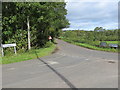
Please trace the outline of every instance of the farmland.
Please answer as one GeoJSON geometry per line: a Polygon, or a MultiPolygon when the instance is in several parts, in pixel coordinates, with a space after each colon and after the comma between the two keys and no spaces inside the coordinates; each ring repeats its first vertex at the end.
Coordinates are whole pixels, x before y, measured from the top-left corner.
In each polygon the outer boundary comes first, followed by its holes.
{"type": "Polygon", "coordinates": [[[93,30],[95,31],[89,31],[79,30],[75,30],[73,31],[64,31],[61,36],[61,39],[67,42],[80,46],[91,49],[104,51],[113,52],[118,52],[118,49],[116,48],[112,48],[108,47],[109,44],[118,44],[118,30],[111,30],[97,31],[93,30]],[[106,47],[100,47],[100,42],[106,42],[107,46],[106,47]]]}

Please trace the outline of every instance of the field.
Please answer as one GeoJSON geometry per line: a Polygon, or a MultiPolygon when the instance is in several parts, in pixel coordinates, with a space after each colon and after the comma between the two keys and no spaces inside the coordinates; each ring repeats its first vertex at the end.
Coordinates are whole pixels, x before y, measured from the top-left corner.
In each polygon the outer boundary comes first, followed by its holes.
{"type": "Polygon", "coordinates": [[[111,44],[109,43],[115,44],[119,44],[118,41],[104,41],[108,43],[106,44],[111,44]]]}
{"type": "MultiPolygon", "coordinates": [[[[118,49],[110,48],[99,47],[85,43],[73,42],[63,39],[63,40],[72,44],[73,44],[87,48],[95,50],[105,51],[110,52],[118,52],[118,49]]],[[[112,42],[109,41],[104,41],[108,43],[107,44],[112,42]]],[[[115,45],[117,41],[111,41],[114,42],[115,45]]],[[[96,43],[97,46],[99,43],[96,43]]]]}
{"type": "Polygon", "coordinates": [[[111,44],[116,44],[120,45],[118,42],[117,34],[117,30],[109,31],[110,30],[106,31],[108,30],[102,32],[88,31],[78,31],[74,30],[76,31],[64,31],[64,32],[61,36],[60,38],[65,41],[76,45],[91,49],[96,50],[106,51],[111,52],[118,52],[118,49],[116,48],[110,48],[108,45],[111,44]],[[105,42],[107,43],[107,46],[105,47],[100,47],[100,42],[105,42]]]}

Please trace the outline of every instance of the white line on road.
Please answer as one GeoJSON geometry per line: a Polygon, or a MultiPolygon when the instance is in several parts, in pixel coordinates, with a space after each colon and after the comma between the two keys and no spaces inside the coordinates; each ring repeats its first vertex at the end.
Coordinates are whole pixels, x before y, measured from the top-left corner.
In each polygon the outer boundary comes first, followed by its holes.
{"type": "Polygon", "coordinates": [[[15,68],[8,68],[8,70],[15,70],[15,68]]]}
{"type": "Polygon", "coordinates": [[[48,61],[47,60],[48,64],[52,65],[56,64],[60,64],[58,62],[52,61],[48,61]]]}

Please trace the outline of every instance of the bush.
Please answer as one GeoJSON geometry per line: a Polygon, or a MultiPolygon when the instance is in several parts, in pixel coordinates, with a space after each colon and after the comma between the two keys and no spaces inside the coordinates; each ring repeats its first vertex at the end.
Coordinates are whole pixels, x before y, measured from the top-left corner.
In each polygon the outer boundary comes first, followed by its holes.
{"type": "Polygon", "coordinates": [[[46,43],[44,47],[46,48],[52,46],[53,44],[53,43],[49,41],[49,42],[46,43]]]}

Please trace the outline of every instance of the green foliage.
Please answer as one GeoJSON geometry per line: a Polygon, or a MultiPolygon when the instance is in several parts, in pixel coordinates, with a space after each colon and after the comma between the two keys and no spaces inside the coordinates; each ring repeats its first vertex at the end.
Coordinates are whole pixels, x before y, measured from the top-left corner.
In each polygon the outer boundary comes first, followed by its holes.
{"type": "Polygon", "coordinates": [[[61,36],[65,38],[69,38],[69,39],[83,43],[86,42],[91,43],[93,41],[118,41],[118,30],[105,30],[101,32],[100,30],[100,32],[92,31],[86,31],[77,30],[73,31],[64,31],[61,36]]]}
{"type": "Polygon", "coordinates": [[[69,26],[68,20],[67,20],[65,15],[67,14],[67,10],[65,9],[65,5],[67,5],[63,2],[3,2],[2,7],[3,10],[2,15],[2,35],[2,42],[3,44],[10,43],[17,43],[17,48],[18,50],[23,49],[27,50],[27,41],[28,37],[27,26],[27,18],[29,17],[30,26],[30,30],[31,42],[32,47],[37,47],[35,48],[42,47],[48,42],[48,36],[51,35],[54,42],[54,38],[60,36],[60,35],[62,28],[65,28],[69,26]]]}
{"type": "Polygon", "coordinates": [[[50,47],[53,43],[49,41],[49,42],[46,43],[44,47],[46,48],[50,47]]]}
{"type": "MultiPolygon", "coordinates": [[[[45,48],[33,49],[32,50],[25,52],[21,52],[23,53],[19,52],[19,54],[17,51],[17,55],[16,55],[12,53],[12,55],[8,54],[1,59],[3,60],[0,60],[0,64],[6,64],[18,62],[29,60],[38,58],[37,57],[36,55],[37,52],[38,56],[38,57],[42,57],[50,54],[55,50],[56,46],[53,44],[49,47],[45,48]],[[2,62],[1,63],[1,61],[2,61],[2,62]],[[35,52],[36,52],[36,53],[35,53],[35,52]]],[[[8,53],[10,53],[9,51],[8,53]]]]}
{"type": "MultiPolygon", "coordinates": [[[[96,27],[94,31],[85,31],[81,30],[67,31],[63,31],[62,36],[61,34],[62,39],[70,43],[71,43],[82,46],[89,48],[90,48],[99,50],[104,50],[104,49],[105,48],[101,49],[100,48],[99,46],[101,41],[104,41],[108,43],[109,45],[109,43],[118,44],[117,42],[118,40],[118,30],[110,30],[96,31],[98,28],[96,30],[96,27]]],[[[111,51],[115,52],[116,51],[117,53],[117,50],[110,49],[106,49],[105,51],[111,51]]]]}

